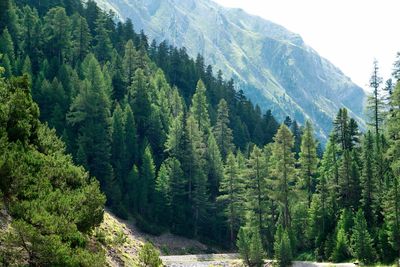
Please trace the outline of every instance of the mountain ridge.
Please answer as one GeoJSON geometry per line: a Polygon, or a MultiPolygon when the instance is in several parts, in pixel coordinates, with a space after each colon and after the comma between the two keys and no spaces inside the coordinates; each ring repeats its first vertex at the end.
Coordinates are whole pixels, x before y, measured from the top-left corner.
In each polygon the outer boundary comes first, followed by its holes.
{"type": "Polygon", "coordinates": [[[210,0],[195,1],[191,0],[179,1],[170,0],[166,1],[156,0],[149,1],[133,0],[95,0],[104,9],[111,9],[122,19],[131,18],[136,29],[142,29],[152,38],[160,42],[166,40],[172,45],[187,48],[189,54],[194,57],[198,54],[204,55],[207,64],[211,64],[222,70],[226,76],[235,78],[238,85],[254,103],[260,105],[262,110],[271,109],[276,116],[282,120],[287,114],[301,123],[310,118],[315,125],[320,137],[325,138],[331,129],[331,121],[340,107],[347,107],[363,128],[363,114],[364,102],[366,98],[364,91],[340,70],[326,59],[322,57],[312,48],[306,44],[299,34],[291,32],[282,26],[255,15],[251,15],[239,8],[225,8],[210,0]]]}

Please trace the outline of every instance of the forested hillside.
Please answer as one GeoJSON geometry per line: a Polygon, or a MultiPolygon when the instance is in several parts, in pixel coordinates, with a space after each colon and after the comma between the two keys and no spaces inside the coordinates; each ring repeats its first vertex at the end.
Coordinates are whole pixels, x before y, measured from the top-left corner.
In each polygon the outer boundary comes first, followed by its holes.
{"type": "MultiPolygon", "coordinates": [[[[393,262],[400,252],[400,198],[398,184],[400,177],[399,163],[400,157],[400,82],[395,88],[387,86],[387,93],[383,94],[377,70],[370,81],[375,93],[370,98],[371,131],[360,133],[356,122],[344,108],[338,111],[329,140],[322,157],[312,125],[308,121],[302,128],[288,117],[280,126],[269,111],[264,114],[239,92],[235,91],[233,80],[225,81],[220,71],[214,76],[212,66],[204,66],[204,59],[199,55],[196,60],[190,59],[185,50],[148,41],[144,32],[136,33],[130,21],[115,23],[112,14],[103,13],[92,0],[83,5],[79,0],[59,1],[7,1],[0,6],[0,64],[4,69],[1,97],[1,155],[0,161],[1,189],[5,203],[10,203],[11,214],[47,236],[57,229],[45,215],[66,211],[59,224],[68,227],[62,220],[71,219],[75,234],[54,238],[54,242],[66,242],[65,255],[76,255],[75,250],[84,253],[86,244],[79,236],[101,222],[101,213],[104,200],[98,189],[95,177],[107,198],[106,204],[121,218],[134,218],[141,230],[154,234],[168,231],[235,250],[235,243],[247,265],[260,265],[263,256],[276,257],[284,267],[295,257],[320,260],[344,261],[355,259],[365,262],[393,262]],[[73,156],[61,156],[63,148],[55,133],[66,143],[66,151],[73,156]],[[18,179],[19,171],[28,179],[22,189],[18,179]],[[83,169],[72,166],[72,160],[86,169],[90,177],[85,176],[83,169]],[[8,153],[9,146],[21,151],[12,157],[8,153]],[[36,198],[46,203],[21,204],[36,198]],[[38,103],[41,112],[30,98],[29,83],[33,99],[38,103]],[[84,210],[69,213],[68,206],[84,210]],[[16,199],[19,207],[14,211],[12,204],[16,199]],[[22,75],[26,78],[12,78],[22,75]]],[[[48,242],[35,233],[30,241],[39,252],[42,248],[36,242],[48,242]]],[[[397,63],[397,80],[400,67],[397,63]]]]}

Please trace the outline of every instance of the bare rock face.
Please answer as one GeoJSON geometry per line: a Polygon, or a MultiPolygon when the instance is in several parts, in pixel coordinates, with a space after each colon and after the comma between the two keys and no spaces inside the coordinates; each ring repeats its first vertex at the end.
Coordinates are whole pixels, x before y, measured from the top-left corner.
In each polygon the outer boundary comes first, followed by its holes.
{"type": "Polygon", "coordinates": [[[307,45],[298,34],[293,33],[281,26],[256,16],[250,15],[240,9],[224,8],[209,0],[96,0],[101,7],[107,10],[111,9],[122,19],[131,18],[137,31],[143,29],[150,37],[159,41],[167,40],[170,44],[180,47],[185,46],[189,54],[194,57],[199,53],[205,57],[206,63],[215,66],[214,71],[221,69],[227,78],[233,77],[238,85],[253,102],[260,105],[262,110],[271,109],[274,115],[281,119],[287,114],[301,123],[308,119],[313,122],[320,137],[325,138],[331,129],[331,121],[340,107],[345,107],[349,109],[351,115],[363,126],[363,108],[366,97],[364,91],[354,83],[329,61],[319,56],[317,52],[307,45]]]}

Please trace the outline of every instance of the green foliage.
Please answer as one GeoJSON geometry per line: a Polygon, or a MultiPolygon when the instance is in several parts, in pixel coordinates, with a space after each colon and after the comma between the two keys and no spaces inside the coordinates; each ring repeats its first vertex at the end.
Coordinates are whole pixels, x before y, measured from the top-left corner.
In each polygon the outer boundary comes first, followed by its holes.
{"type": "Polygon", "coordinates": [[[272,148],[271,165],[271,174],[276,180],[274,184],[275,197],[281,207],[282,224],[285,229],[289,228],[291,222],[290,207],[290,203],[289,203],[292,192],[290,184],[291,183],[296,180],[295,159],[292,151],[294,143],[294,139],[292,134],[286,125],[282,123],[274,139],[274,143],[272,148]]]}
{"type": "Polygon", "coordinates": [[[367,227],[367,223],[365,219],[363,211],[360,209],[357,213],[354,220],[354,226],[352,230],[352,234],[351,239],[353,255],[362,262],[367,264],[374,262],[375,258],[375,251],[373,247],[373,241],[368,231],[367,227]]]}
{"type": "Polygon", "coordinates": [[[282,226],[278,226],[278,228],[275,237],[274,249],[275,251],[275,259],[277,260],[278,266],[284,267],[289,266],[290,266],[293,259],[291,243],[288,231],[283,229],[282,226]]]}
{"type": "Polygon", "coordinates": [[[151,243],[146,242],[143,246],[139,252],[139,266],[148,267],[158,267],[162,265],[162,261],[159,257],[159,253],[154,247],[151,243]]]}
{"type": "Polygon", "coordinates": [[[305,127],[304,133],[302,137],[300,152],[299,156],[300,156],[299,160],[300,166],[300,173],[303,185],[306,188],[307,196],[308,207],[310,207],[312,198],[315,188],[315,180],[317,169],[318,162],[317,153],[317,144],[315,139],[313,136],[314,133],[311,123],[307,120],[305,127]]]}
{"type": "Polygon", "coordinates": [[[103,217],[105,197],[100,193],[98,182],[89,178],[82,168],[73,165],[71,157],[65,155],[64,144],[56,137],[55,132],[39,122],[38,118],[39,114],[37,106],[31,98],[26,76],[8,81],[0,80],[0,94],[1,98],[0,111],[0,145],[2,153],[0,161],[0,171],[2,178],[0,188],[4,195],[8,210],[14,219],[8,232],[7,242],[1,248],[1,254],[7,254],[10,248],[21,247],[17,254],[10,258],[6,257],[6,265],[14,259],[26,260],[30,265],[59,266],[101,266],[105,260],[103,253],[99,248],[95,249],[89,248],[89,240],[87,233],[101,222],[103,217]]]}
{"type": "Polygon", "coordinates": [[[243,227],[239,230],[237,242],[236,244],[238,248],[240,256],[247,267],[248,266],[258,266],[256,267],[262,266],[264,262],[263,259],[264,253],[259,232],[256,228],[245,228],[243,227]]]}
{"type": "Polygon", "coordinates": [[[351,257],[350,256],[349,233],[351,228],[352,223],[351,214],[348,210],[343,210],[337,225],[335,241],[335,245],[333,249],[332,256],[332,260],[335,262],[342,262],[347,260],[351,257]]]}

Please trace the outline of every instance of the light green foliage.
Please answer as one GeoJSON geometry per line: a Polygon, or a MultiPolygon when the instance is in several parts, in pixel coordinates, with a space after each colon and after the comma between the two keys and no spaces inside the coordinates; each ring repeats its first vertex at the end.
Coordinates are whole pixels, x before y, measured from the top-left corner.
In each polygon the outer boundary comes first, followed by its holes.
{"type": "Polygon", "coordinates": [[[198,126],[200,131],[204,133],[208,133],[210,129],[210,123],[206,93],[206,89],[204,84],[200,79],[197,84],[196,91],[194,95],[193,94],[191,109],[190,107],[190,112],[196,122],[198,126]]]}
{"type": "Polygon", "coordinates": [[[290,204],[289,202],[292,195],[290,183],[296,180],[295,159],[292,151],[294,143],[293,135],[285,124],[282,124],[274,138],[275,143],[273,143],[271,161],[271,174],[274,179],[274,195],[281,207],[282,224],[285,229],[289,228],[291,219],[290,212],[290,204]]]}
{"type": "Polygon", "coordinates": [[[154,247],[152,244],[147,242],[143,246],[139,252],[139,266],[146,267],[157,267],[162,266],[162,262],[160,258],[159,257],[159,253],[154,247]]]}
{"type": "Polygon", "coordinates": [[[274,251],[275,249],[275,259],[277,260],[278,266],[283,267],[290,266],[293,259],[291,243],[289,235],[288,230],[284,230],[281,225],[279,225],[275,236],[274,251]]]}
{"type": "Polygon", "coordinates": [[[240,256],[246,266],[256,266],[258,267],[263,265],[263,259],[264,253],[261,240],[260,234],[256,228],[248,228],[242,227],[239,231],[237,240],[236,244],[238,248],[240,256]]]}

